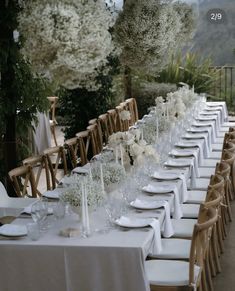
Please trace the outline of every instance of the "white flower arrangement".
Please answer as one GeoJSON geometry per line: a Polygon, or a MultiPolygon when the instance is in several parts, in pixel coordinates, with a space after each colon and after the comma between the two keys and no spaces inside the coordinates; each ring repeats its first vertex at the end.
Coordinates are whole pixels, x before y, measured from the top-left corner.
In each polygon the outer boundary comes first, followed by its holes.
{"type": "MultiPolygon", "coordinates": [[[[104,184],[107,186],[111,184],[118,183],[122,180],[124,179],[126,173],[125,172],[125,168],[121,165],[119,163],[111,162],[109,163],[102,164],[103,172],[103,176],[104,184]]],[[[92,166],[92,176],[94,180],[100,180],[100,164],[98,163],[94,163],[92,166]]]]}
{"type": "Polygon", "coordinates": [[[131,118],[131,116],[130,111],[124,110],[119,113],[120,119],[123,121],[132,119],[131,118]]]}
{"type": "MultiPolygon", "coordinates": [[[[88,206],[94,209],[101,204],[104,198],[104,194],[100,184],[96,181],[88,180],[89,181],[85,182],[87,190],[87,198],[88,206]]],[[[80,184],[79,182],[76,187],[72,188],[68,188],[65,192],[60,195],[60,200],[65,203],[69,203],[71,206],[76,207],[80,207],[82,202],[82,184],[80,180],[80,184]]]]}
{"type": "Polygon", "coordinates": [[[106,7],[104,0],[86,0],[86,4],[81,0],[43,0],[39,1],[33,0],[26,0],[18,17],[19,26],[18,30],[25,39],[22,52],[30,61],[34,71],[47,77],[56,83],[70,89],[84,86],[89,89],[94,89],[96,86],[95,77],[97,76],[99,68],[107,63],[107,58],[114,50],[112,39],[109,29],[114,23],[112,15],[106,7]]]}

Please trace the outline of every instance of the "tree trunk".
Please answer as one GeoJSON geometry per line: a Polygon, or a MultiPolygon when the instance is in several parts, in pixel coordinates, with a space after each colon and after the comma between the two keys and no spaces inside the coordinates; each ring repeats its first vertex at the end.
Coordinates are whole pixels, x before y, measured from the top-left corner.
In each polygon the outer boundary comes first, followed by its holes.
{"type": "Polygon", "coordinates": [[[132,96],[132,86],[131,69],[127,66],[126,65],[124,72],[124,85],[125,95],[125,99],[131,98],[132,96]]]}

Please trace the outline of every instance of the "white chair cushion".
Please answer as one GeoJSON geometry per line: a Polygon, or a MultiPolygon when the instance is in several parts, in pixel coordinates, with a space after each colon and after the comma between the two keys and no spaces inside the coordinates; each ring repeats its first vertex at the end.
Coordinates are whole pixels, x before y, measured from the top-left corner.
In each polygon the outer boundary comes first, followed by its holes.
{"type": "Polygon", "coordinates": [[[225,122],[220,126],[225,127],[227,127],[229,130],[229,127],[234,127],[235,126],[235,122],[225,122]]]}
{"type": "Polygon", "coordinates": [[[207,191],[200,191],[194,190],[196,191],[191,190],[189,191],[188,192],[188,198],[186,202],[185,201],[186,205],[188,203],[195,204],[199,204],[205,201],[207,193],[207,191]]]}
{"type": "Polygon", "coordinates": [[[217,137],[217,138],[221,138],[224,139],[224,137],[226,130],[222,130],[222,132],[220,129],[220,131],[216,133],[217,137]]]}
{"type": "Polygon", "coordinates": [[[212,144],[212,151],[222,151],[223,144],[212,144]]]}
{"type": "Polygon", "coordinates": [[[217,137],[215,141],[215,144],[222,144],[223,146],[224,138],[225,137],[217,137]]]}
{"type": "Polygon", "coordinates": [[[213,176],[215,172],[215,169],[213,168],[205,168],[199,167],[198,169],[200,177],[201,178],[210,178],[212,174],[213,176]]]}
{"type": "Polygon", "coordinates": [[[178,219],[180,220],[175,219],[171,219],[172,224],[174,232],[174,233],[172,237],[188,238],[192,237],[193,229],[196,222],[197,224],[197,219],[178,219]]]}
{"type": "Polygon", "coordinates": [[[215,159],[207,158],[209,159],[204,159],[203,162],[203,164],[199,166],[201,167],[214,168],[216,167],[216,163],[219,162],[220,158],[216,159],[215,159]]]}
{"type": "Polygon", "coordinates": [[[172,238],[168,239],[161,239],[162,245],[162,250],[160,254],[152,254],[149,256],[153,258],[166,259],[189,259],[190,254],[191,240],[187,239],[183,239],[172,238]]]}
{"type": "MultiPolygon", "coordinates": [[[[149,260],[145,262],[145,268],[146,274],[150,284],[152,285],[169,286],[185,286],[189,285],[189,263],[187,262],[182,261],[166,260],[149,260]]],[[[195,265],[194,271],[195,275],[195,283],[198,280],[200,272],[200,267],[199,267],[195,265]]]]}
{"type": "Polygon", "coordinates": [[[198,218],[199,211],[200,205],[198,204],[181,204],[181,207],[184,219],[185,218],[198,218]]]}
{"type": "Polygon", "coordinates": [[[210,155],[209,159],[216,159],[218,162],[220,159],[222,154],[222,150],[221,152],[219,151],[214,151],[210,153],[210,155]]]}
{"type": "Polygon", "coordinates": [[[190,188],[193,190],[196,190],[207,191],[207,190],[210,180],[209,178],[196,178],[195,180],[195,184],[192,189],[190,184],[190,188]]]}

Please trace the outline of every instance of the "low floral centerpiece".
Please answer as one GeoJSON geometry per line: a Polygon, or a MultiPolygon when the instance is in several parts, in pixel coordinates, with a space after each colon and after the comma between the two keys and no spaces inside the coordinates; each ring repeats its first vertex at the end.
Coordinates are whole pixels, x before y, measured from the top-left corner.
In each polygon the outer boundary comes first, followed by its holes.
{"type": "Polygon", "coordinates": [[[81,211],[82,201],[82,190],[83,184],[85,188],[86,186],[87,196],[87,201],[89,209],[95,210],[93,209],[95,209],[102,204],[103,199],[105,198],[105,194],[99,182],[93,180],[87,179],[85,182],[83,181],[78,182],[74,188],[67,188],[67,190],[60,195],[60,200],[65,203],[70,205],[74,211],[78,213],[81,211]]]}

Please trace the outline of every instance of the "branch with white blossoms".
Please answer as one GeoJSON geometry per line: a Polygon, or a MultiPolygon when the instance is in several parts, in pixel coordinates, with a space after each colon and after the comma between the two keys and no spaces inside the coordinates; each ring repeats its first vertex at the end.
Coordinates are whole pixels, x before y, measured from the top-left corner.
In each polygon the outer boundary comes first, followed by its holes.
{"type": "MultiPolygon", "coordinates": [[[[102,204],[102,202],[104,199],[104,193],[101,186],[97,181],[88,180],[84,183],[86,183],[87,193],[87,200],[88,206],[92,207],[94,209],[102,204]]],[[[82,202],[82,183],[80,178],[80,182],[76,184],[76,187],[70,188],[69,188],[64,192],[60,195],[60,199],[62,202],[69,203],[71,206],[76,207],[80,207],[82,202]]],[[[77,173],[76,176],[78,176],[77,173]]]]}
{"type": "Polygon", "coordinates": [[[112,39],[109,29],[113,26],[114,22],[111,13],[106,8],[104,0],[86,0],[86,4],[81,0],[26,0],[18,17],[19,25],[18,30],[24,38],[24,42],[22,52],[30,61],[34,71],[47,77],[56,83],[70,89],[84,86],[89,89],[96,89],[96,79],[99,68],[107,63],[107,58],[114,50],[112,39]]]}

